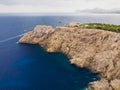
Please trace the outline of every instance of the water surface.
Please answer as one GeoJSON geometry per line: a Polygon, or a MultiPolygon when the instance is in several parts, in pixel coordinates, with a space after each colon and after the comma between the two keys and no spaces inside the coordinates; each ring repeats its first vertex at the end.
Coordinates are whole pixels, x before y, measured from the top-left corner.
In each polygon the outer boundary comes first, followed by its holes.
{"type": "Polygon", "coordinates": [[[92,81],[97,80],[97,76],[89,71],[85,69],[80,69],[74,66],[70,65],[69,60],[64,54],[60,53],[48,53],[39,46],[38,45],[18,44],[17,42],[22,35],[23,34],[28,31],[32,30],[35,26],[40,24],[44,25],[51,25],[54,27],[59,25],[60,26],[64,26],[68,24],[68,23],[72,21],[76,21],[82,23],[94,23],[98,22],[101,23],[120,24],[120,15],[100,15],[70,16],[2,16],[1,14],[0,19],[0,90],[82,90],[87,87],[88,83],[92,81]],[[60,23],[58,22],[63,21],[60,23]]]}

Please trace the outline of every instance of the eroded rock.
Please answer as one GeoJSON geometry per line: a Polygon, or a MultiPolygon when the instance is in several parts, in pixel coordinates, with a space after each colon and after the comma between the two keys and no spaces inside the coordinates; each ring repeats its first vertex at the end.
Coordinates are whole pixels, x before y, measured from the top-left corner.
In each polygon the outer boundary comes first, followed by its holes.
{"type": "Polygon", "coordinates": [[[120,90],[120,33],[111,32],[102,30],[90,29],[82,29],[75,27],[58,27],[54,29],[50,26],[36,26],[34,30],[29,32],[22,37],[19,41],[19,43],[26,43],[39,44],[49,52],[61,52],[67,55],[70,59],[71,64],[75,64],[77,66],[81,68],[86,68],[90,70],[95,73],[99,73],[100,77],[101,75],[101,81],[91,82],[90,85],[89,89],[92,90],[120,90]]]}
{"type": "Polygon", "coordinates": [[[77,27],[81,24],[77,22],[72,22],[70,23],[69,23],[68,27],[77,27]]]}
{"type": "Polygon", "coordinates": [[[54,33],[54,28],[53,30],[52,26],[38,25],[34,28],[34,30],[29,32],[24,35],[24,37],[22,37],[19,41],[19,43],[24,43],[37,44],[40,42],[41,42],[48,37],[49,37],[49,36],[53,31],[54,33]]]}
{"type": "Polygon", "coordinates": [[[91,82],[89,85],[89,90],[112,90],[112,89],[108,81],[104,79],[102,79],[102,80],[94,82],[91,82]]]}

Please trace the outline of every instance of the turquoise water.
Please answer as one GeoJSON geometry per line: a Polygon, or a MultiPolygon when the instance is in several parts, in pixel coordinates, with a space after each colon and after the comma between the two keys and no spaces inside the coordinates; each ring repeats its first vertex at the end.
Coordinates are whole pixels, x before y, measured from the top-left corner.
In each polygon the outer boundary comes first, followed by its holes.
{"type": "Polygon", "coordinates": [[[98,79],[96,75],[90,72],[89,70],[83,69],[78,68],[72,65],[70,65],[69,60],[66,55],[65,55],[61,53],[48,53],[39,46],[38,45],[18,44],[17,41],[21,38],[22,34],[33,29],[35,25],[42,24],[55,26],[59,25],[63,26],[72,21],[77,21],[82,23],[97,22],[103,22],[107,23],[120,24],[120,22],[116,20],[120,19],[119,15],[117,16],[67,16],[28,16],[0,16],[0,90],[82,90],[87,87],[89,82],[94,81],[98,79]],[[60,24],[59,21],[63,21],[60,24]]]}

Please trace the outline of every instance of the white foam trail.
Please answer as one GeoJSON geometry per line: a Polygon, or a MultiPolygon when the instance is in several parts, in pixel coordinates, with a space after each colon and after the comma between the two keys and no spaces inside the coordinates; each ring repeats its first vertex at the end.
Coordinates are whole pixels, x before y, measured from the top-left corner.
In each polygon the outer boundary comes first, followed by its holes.
{"type": "Polygon", "coordinates": [[[10,40],[15,39],[15,38],[23,36],[23,35],[26,33],[15,36],[8,38],[4,40],[1,40],[0,43],[6,42],[10,40]]]}

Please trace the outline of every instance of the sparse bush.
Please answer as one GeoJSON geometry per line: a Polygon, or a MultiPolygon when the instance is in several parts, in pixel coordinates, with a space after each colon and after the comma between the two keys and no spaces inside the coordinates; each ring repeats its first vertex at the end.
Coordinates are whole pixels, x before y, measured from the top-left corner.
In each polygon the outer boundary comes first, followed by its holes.
{"type": "Polygon", "coordinates": [[[107,24],[95,23],[91,23],[87,24],[81,24],[80,27],[84,27],[90,29],[103,29],[104,30],[116,32],[120,32],[120,25],[107,24]]]}

